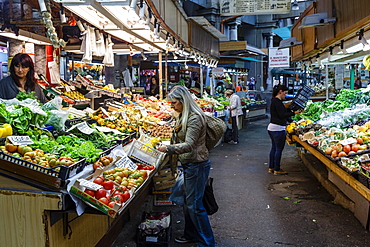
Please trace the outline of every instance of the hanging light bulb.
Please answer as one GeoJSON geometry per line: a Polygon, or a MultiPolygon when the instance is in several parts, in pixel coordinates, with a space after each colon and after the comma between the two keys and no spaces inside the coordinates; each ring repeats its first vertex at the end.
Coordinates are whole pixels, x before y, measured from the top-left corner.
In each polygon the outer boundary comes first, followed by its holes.
{"type": "Polygon", "coordinates": [[[131,45],[129,45],[130,52],[130,56],[134,56],[135,54],[133,51],[133,49],[131,45]]]}
{"type": "Polygon", "coordinates": [[[295,11],[299,10],[299,6],[297,2],[297,0],[295,0],[292,5],[291,9],[294,11],[295,11]]]}
{"type": "Polygon", "coordinates": [[[196,62],[198,61],[197,56],[196,52],[195,54],[194,52],[194,57],[193,61],[196,62]]]}
{"type": "Polygon", "coordinates": [[[185,55],[185,69],[188,69],[187,61],[187,57],[185,55]]]}
{"type": "Polygon", "coordinates": [[[150,9],[149,8],[148,6],[148,16],[146,20],[146,23],[144,25],[144,29],[149,30],[150,30],[150,23],[152,18],[152,14],[150,9]]]}
{"type": "Polygon", "coordinates": [[[167,31],[166,38],[166,47],[169,47],[170,45],[170,38],[171,40],[170,35],[167,31]]]}
{"type": "Polygon", "coordinates": [[[176,52],[172,52],[174,60],[175,59],[177,59],[178,58],[175,53],[176,52]]]}
{"type": "Polygon", "coordinates": [[[147,58],[144,53],[144,50],[142,50],[141,53],[141,55],[144,61],[148,59],[147,58]]]}
{"type": "Polygon", "coordinates": [[[329,49],[328,62],[331,62],[332,61],[332,57],[333,49],[331,46],[329,49]]]}
{"type": "Polygon", "coordinates": [[[159,39],[160,30],[160,26],[158,22],[156,21],[158,20],[155,20],[154,35],[155,38],[158,39],[159,39]]]}
{"type": "Polygon", "coordinates": [[[346,55],[347,53],[347,51],[344,46],[344,40],[341,40],[340,48],[343,54],[346,55]]]}
{"type": "Polygon", "coordinates": [[[145,25],[146,21],[145,16],[145,8],[146,6],[144,2],[142,1],[144,0],[140,0],[140,5],[139,16],[140,20],[139,18],[139,24],[144,25],[145,25]]]}

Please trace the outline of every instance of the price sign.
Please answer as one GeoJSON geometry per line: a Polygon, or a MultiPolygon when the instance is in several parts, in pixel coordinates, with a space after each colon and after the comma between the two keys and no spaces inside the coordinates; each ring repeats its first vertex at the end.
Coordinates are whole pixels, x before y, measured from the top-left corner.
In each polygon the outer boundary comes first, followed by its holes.
{"type": "Polygon", "coordinates": [[[77,124],[76,127],[77,128],[83,133],[88,134],[90,134],[94,132],[95,130],[89,127],[87,123],[88,122],[84,122],[77,124]]]}
{"type": "Polygon", "coordinates": [[[145,108],[144,107],[140,107],[140,111],[142,116],[145,117],[148,115],[148,114],[145,108]]]}
{"type": "Polygon", "coordinates": [[[69,87],[71,91],[75,91],[76,90],[75,86],[69,86],[69,87]]]}
{"type": "Polygon", "coordinates": [[[131,170],[135,170],[137,169],[137,165],[134,163],[133,162],[127,155],[122,156],[118,161],[116,161],[115,165],[120,168],[127,168],[131,170]]]}
{"type": "Polygon", "coordinates": [[[110,116],[107,118],[111,121],[113,121],[117,119],[115,116],[110,116]]]}
{"type": "Polygon", "coordinates": [[[128,122],[130,121],[130,120],[126,114],[125,112],[121,112],[121,115],[124,120],[128,122]]]}
{"type": "Polygon", "coordinates": [[[104,186],[94,183],[94,182],[83,179],[78,179],[79,184],[82,186],[87,188],[91,190],[97,191],[98,189],[102,189],[103,187],[104,186]]]}
{"type": "Polygon", "coordinates": [[[100,108],[102,111],[104,115],[109,116],[111,115],[103,108],[100,108]]]}
{"type": "Polygon", "coordinates": [[[10,142],[15,145],[30,145],[34,143],[30,138],[29,136],[11,136],[7,137],[10,142]]]}
{"type": "Polygon", "coordinates": [[[65,89],[68,93],[69,92],[71,91],[70,87],[67,85],[66,84],[65,89]]]}

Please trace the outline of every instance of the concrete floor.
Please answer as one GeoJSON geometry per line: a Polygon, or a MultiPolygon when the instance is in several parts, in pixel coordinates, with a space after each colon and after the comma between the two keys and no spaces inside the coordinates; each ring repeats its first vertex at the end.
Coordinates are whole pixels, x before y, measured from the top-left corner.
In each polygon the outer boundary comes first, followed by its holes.
{"type": "MultiPolygon", "coordinates": [[[[212,165],[211,175],[214,179],[215,196],[219,205],[219,211],[210,217],[216,240],[217,246],[228,247],[251,246],[251,247],[266,246],[370,246],[370,233],[360,223],[351,212],[339,205],[334,204],[332,197],[309,171],[299,158],[296,148],[286,145],[282,160],[282,168],[290,173],[288,175],[276,176],[267,172],[268,155],[270,147],[270,141],[266,129],[269,119],[263,119],[248,123],[240,132],[240,143],[236,145],[222,144],[210,153],[212,165]]],[[[111,247],[135,247],[135,231],[140,222],[141,213],[145,210],[158,212],[171,210],[173,217],[171,246],[176,247],[182,246],[186,247],[195,246],[194,244],[176,244],[173,239],[181,234],[183,225],[182,209],[178,206],[153,206],[152,202],[153,198],[149,196],[147,201],[138,212],[136,217],[129,221],[111,247]]]]}

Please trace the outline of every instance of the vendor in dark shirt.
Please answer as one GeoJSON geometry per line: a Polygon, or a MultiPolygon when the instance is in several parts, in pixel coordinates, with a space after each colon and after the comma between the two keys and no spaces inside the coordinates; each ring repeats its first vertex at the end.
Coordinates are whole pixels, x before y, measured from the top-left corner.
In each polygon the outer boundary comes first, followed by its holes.
{"type": "Polygon", "coordinates": [[[37,82],[35,76],[34,64],[31,57],[27,54],[21,53],[17,53],[13,58],[10,65],[10,76],[0,80],[0,99],[11,99],[15,98],[20,91],[24,91],[28,93],[35,92],[35,96],[41,103],[45,103],[47,100],[41,88],[37,82]]]}

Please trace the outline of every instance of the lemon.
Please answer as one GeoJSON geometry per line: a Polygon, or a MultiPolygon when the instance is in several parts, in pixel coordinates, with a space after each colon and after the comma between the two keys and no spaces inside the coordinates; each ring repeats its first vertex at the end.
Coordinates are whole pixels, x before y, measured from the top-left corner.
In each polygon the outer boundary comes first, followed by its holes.
{"type": "Polygon", "coordinates": [[[1,127],[0,128],[0,138],[2,137],[6,137],[4,135],[5,128],[1,127]]]}

